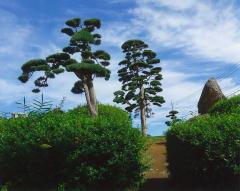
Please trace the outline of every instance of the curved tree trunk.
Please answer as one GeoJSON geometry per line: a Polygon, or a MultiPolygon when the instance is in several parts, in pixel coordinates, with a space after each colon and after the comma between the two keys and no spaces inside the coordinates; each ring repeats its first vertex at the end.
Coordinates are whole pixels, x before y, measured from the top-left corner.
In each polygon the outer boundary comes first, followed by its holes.
{"type": "Polygon", "coordinates": [[[95,107],[91,102],[89,89],[86,83],[83,83],[85,95],[88,108],[91,116],[96,117],[97,116],[97,112],[95,107]]]}
{"type": "Polygon", "coordinates": [[[145,106],[144,95],[144,91],[145,91],[143,86],[141,86],[140,91],[141,98],[140,109],[141,125],[142,134],[145,136],[147,136],[147,128],[146,119],[145,106]]]}
{"type": "Polygon", "coordinates": [[[86,99],[87,104],[90,114],[92,117],[96,117],[98,113],[97,114],[97,109],[96,98],[94,89],[93,85],[92,80],[88,79],[89,78],[84,77],[83,81],[83,85],[86,99]]]}
{"type": "Polygon", "coordinates": [[[83,88],[85,93],[85,96],[89,112],[92,117],[96,117],[98,115],[97,106],[96,96],[94,88],[93,83],[92,77],[88,75],[84,75],[80,73],[76,72],[75,71],[76,76],[81,80],[83,84],[83,88]]]}
{"type": "Polygon", "coordinates": [[[95,91],[93,83],[93,80],[91,80],[88,82],[88,86],[90,98],[91,103],[94,108],[97,114],[98,112],[97,103],[95,91]]]}

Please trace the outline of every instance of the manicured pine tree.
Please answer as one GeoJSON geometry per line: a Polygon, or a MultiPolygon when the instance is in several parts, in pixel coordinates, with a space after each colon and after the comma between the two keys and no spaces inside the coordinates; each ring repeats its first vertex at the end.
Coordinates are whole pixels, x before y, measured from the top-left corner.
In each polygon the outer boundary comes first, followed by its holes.
{"type": "Polygon", "coordinates": [[[102,50],[92,50],[92,45],[101,45],[101,35],[93,31],[101,27],[101,21],[98,19],[88,19],[82,22],[80,18],[75,18],[64,22],[67,26],[60,31],[66,34],[71,38],[67,47],[63,48],[63,52],[50,55],[45,59],[34,59],[27,62],[22,66],[22,74],[18,79],[24,83],[30,79],[34,72],[43,72],[43,75],[37,78],[34,83],[37,88],[31,90],[36,93],[40,92],[39,88],[48,86],[48,79],[55,78],[55,76],[61,73],[66,72],[72,72],[76,75],[79,80],[75,82],[75,83],[72,89],[72,93],[78,94],[85,93],[85,95],[89,112],[93,117],[97,115],[97,104],[93,81],[95,77],[102,77],[108,80],[110,76],[110,71],[106,68],[110,63],[110,55],[106,52],[102,50]],[[69,56],[75,54],[79,54],[80,60],[78,61],[69,56]]]}
{"type": "Polygon", "coordinates": [[[127,40],[122,46],[123,53],[125,53],[125,59],[120,62],[119,64],[122,68],[118,71],[119,81],[122,82],[122,88],[114,93],[115,97],[114,102],[119,103],[126,105],[125,109],[129,112],[135,112],[135,117],[137,117],[140,113],[142,134],[147,136],[147,129],[146,118],[151,117],[152,113],[153,114],[151,106],[155,105],[160,107],[164,102],[164,98],[157,94],[162,91],[160,80],[162,81],[161,68],[156,65],[160,63],[160,59],[156,58],[156,53],[151,50],[147,49],[149,46],[140,40],[127,40]]]}
{"type": "Polygon", "coordinates": [[[171,101],[171,104],[172,108],[170,112],[169,110],[169,114],[165,117],[170,118],[170,121],[166,121],[165,123],[167,126],[171,126],[175,123],[181,121],[181,120],[177,118],[177,115],[179,112],[175,110],[174,109],[173,103],[171,101]]]}

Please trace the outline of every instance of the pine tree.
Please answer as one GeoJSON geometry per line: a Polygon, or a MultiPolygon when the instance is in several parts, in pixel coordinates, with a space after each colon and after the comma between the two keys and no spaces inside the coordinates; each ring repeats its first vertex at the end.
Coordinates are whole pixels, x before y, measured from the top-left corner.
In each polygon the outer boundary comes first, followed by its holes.
{"type": "Polygon", "coordinates": [[[127,40],[122,46],[123,53],[125,53],[125,59],[118,64],[123,67],[118,71],[119,81],[122,82],[122,88],[114,93],[115,97],[114,102],[119,103],[126,105],[125,109],[129,112],[135,112],[135,117],[137,117],[140,113],[142,134],[145,135],[147,134],[147,129],[146,118],[151,117],[152,113],[153,114],[151,106],[155,105],[160,107],[164,102],[164,98],[157,94],[162,91],[160,80],[162,80],[161,67],[155,66],[161,61],[156,57],[156,53],[151,50],[147,49],[149,46],[140,40],[127,40]]]}
{"type": "Polygon", "coordinates": [[[17,102],[15,103],[19,106],[17,107],[22,110],[24,114],[25,114],[30,111],[30,106],[26,103],[26,99],[24,95],[23,102],[17,102]]]}
{"type": "Polygon", "coordinates": [[[31,116],[33,114],[41,114],[46,113],[52,110],[53,103],[51,102],[53,101],[45,101],[44,98],[43,93],[41,94],[41,98],[40,100],[34,99],[34,101],[32,105],[31,106],[32,108],[30,112],[31,116]]]}
{"type": "Polygon", "coordinates": [[[174,109],[173,103],[171,102],[172,109],[171,110],[170,112],[169,110],[169,114],[165,117],[172,119],[170,121],[166,121],[165,123],[167,126],[171,126],[175,123],[181,121],[181,120],[177,118],[177,115],[179,112],[175,110],[174,109]]]}
{"type": "Polygon", "coordinates": [[[101,35],[93,32],[101,27],[101,21],[98,19],[88,19],[82,22],[80,18],[75,18],[64,22],[67,26],[60,31],[66,34],[70,37],[69,45],[67,47],[63,48],[63,52],[50,55],[44,59],[34,59],[27,62],[22,66],[22,74],[18,79],[24,83],[28,81],[34,73],[39,71],[43,72],[43,75],[37,78],[34,83],[35,83],[36,88],[32,90],[35,93],[41,92],[39,88],[48,86],[48,80],[53,78],[57,75],[66,71],[68,72],[72,72],[76,75],[79,80],[75,82],[75,83],[71,91],[76,94],[85,93],[87,104],[89,111],[92,116],[97,116],[97,104],[95,92],[93,83],[94,77],[102,77],[108,80],[110,76],[110,71],[106,68],[110,63],[110,56],[106,51],[100,50],[92,51],[92,45],[101,45],[101,35]],[[78,61],[70,57],[75,54],[77,54],[80,56],[80,60],[78,61]]]}

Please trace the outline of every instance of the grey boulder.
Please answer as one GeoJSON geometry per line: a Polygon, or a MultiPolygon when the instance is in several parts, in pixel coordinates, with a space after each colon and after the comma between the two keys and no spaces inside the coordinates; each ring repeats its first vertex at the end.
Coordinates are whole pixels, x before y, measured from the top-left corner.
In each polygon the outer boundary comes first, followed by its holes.
{"type": "Polygon", "coordinates": [[[204,87],[198,103],[198,113],[200,114],[204,114],[208,113],[209,109],[217,102],[222,99],[226,98],[222,92],[222,91],[215,78],[210,78],[206,83],[204,87]]]}

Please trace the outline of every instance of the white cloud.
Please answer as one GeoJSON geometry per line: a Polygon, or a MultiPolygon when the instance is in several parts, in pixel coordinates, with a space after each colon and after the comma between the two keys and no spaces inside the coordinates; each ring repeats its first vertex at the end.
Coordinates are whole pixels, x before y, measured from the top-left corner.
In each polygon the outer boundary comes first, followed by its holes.
{"type": "MultiPolygon", "coordinates": [[[[71,103],[72,106],[73,104],[78,105],[86,103],[86,101],[84,95],[78,95],[71,93],[71,89],[76,81],[78,80],[76,76],[72,73],[65,73],[55,77],[57,78],[49,82],[49,87],[44,89],[44,91],[49,98],[57,100],[61,100],[64,97],[66,97],[66,100],[71,103]]],[[[100,78],[96,78],[94,81],[94,85],[96,93],[97,98],[98,102],[111,104],[113,99],[113,92],[119,90],[121,86],[121,85],[116,79],[112,79],[108,81],[104,81],[106,80],[100,78]]]]}
{"type": "MultiPolygon", "coordinates": [[[[50,54],[52,54],[61,51],[61,48],[51,41],[41,42],[36,38],[33,39],[33,28],[29,25],[21,23],[15,15],[9,12],[0,9],[0,24],[2,27],[0,39],[1,42],[0,47],[0,57],[6,56],[14,59],[10,61],[6,59],[5,62],[11,62],[11,64],[1,66],[6,70],[6,68],[16,71],[16,68],[20,69],[21,66],[26,60],[39,57],[39,58],[43,58],[50,54]],[[32,51],[26,51],[30,49],[32,51]],[[14,58],[11,56],[14,55],[14,58]]],[[[64,97],[66,97],[66,102],[67,108],[86,103],[84,95],[76,95],[70,92],[74,82],[78,80],[73,73],[66,73],[58,75],[55,80],[49,80],[49,88],[41,88],[45,98],[58,102],[64,97]]],[[[29,101],[40,96],[30,92],[34,87],[33,79],[39,74],[35,74],[30,81],[24,85],[16,80],[2,79],[0,77],[0,102],[3,104],[12,104],[16,101],[21,100],[25,95],[29,101]]],[[[112,103],[113,97],[113,92],[120,88],[120,83],[112,77],[109,82],[98,78],[94,82],[97,94],[97,98],[100,102],[107,103],[112,103]]],[[[118,65],[120,58],[116,55],[111,61],[110,69],[112,71],[112,76],[116,76],[118,65]]],[[[20,75],[20,70],[19,73],[13,78],[17,79],[17,76],[20,75]]]]}
{"type": "MultiPolygon", "coordinates": [[[[197,111],[197,105],[203,86],[208,77],[214,75],[214,71],[218,71],[217,67],[218,61],[227,63],[237,62],[240,58],[239,52],[240,48],[239,32],[240,24],[235,7],[231,3],[223,4],[207,1],[183,0],[171,0],[167,1],[161,0],[136,0],[138,6],[128,11],[132,16],[128,21],[111,23],[104,31],[104,38],[108,40],[105,41],[112,46],[120,47],[124,41],[133,38],[138,38],[142,39],[148,43],[161,54],[161,50],[178,50],[186,56],[185,59],[180,60],[176,57],[172,60],[164,60],[160,63],[163,68],[163,90],[162,94],[165,98],[166,102],[163,107],[154,109],[155,115],[147,121],[150,126],[150,132],[157,132],[151,128],[156,128],[156,126],[163,127],[163,123],[166,119],[165,117],[171,108],[170,105],[171,99],[175,104],[175,108],[180,112],[180,116],[184,116],[191,111],[197,111]],[[190,69],[186,72],[181,72],[176,68],[187,67],[195,67],[195,71],[198,68],[202,72],[195,72],[190,69]],[[186,58],[198,60],[197,66],[191,66],[186,58]],[[205,63],[204,69],[201,66],[201,60],[209,61],[209,64],[205,63]],[[193,77],[197,77],[201,80],[193,80],[193,77]],[[215,61],[212,65],[211,61],[215,61]]],[[[229,78],[223,80],[220,84],[224,93],[232,92],[237,85],[233,78],[229,78]]]]}
{"type": "MultiPolygon", "coordinates": [[[[78,105],[85,104],[86,102],[84,95],[74,94],[71,92],[71,88],[72,88],[74,84],[78,79],[73,73],[65,73],[59,75],[54,79],[48,81],[49,87],[41,89],[44,96],[47,99],[54,101],[55,104],[59,102],[64,96],[66,99],[66,103],[65,107],[67,108],[75,107],[78,105]]],[[[0,103],[7,105],[12,104],[15,102],[21,100],[25,96],[27,100],[38,99],[40,95],[32,93],[31,91],[34,87],[33,81],[38,75],[36,74],[25,84],[18,82],[0,78],[0,103]]],[[[113,103],[113,92],[120,89],[121,85],[116,79],[112,79],[108,81],[100,78],[95,78],[94,84],[97,96],[98,101],[102,103],[106,103],[111,104],[113,103]]]]}
{"type": "Polygon", "coordinates": [[[179,48],[185,54],[209,60],[229,62],[236,62],[240,60],[240,54],[238,53],[240,48],[239,30],[240,26],[240,22],[238,16],[237,11],[232,3],[219,3],[207,1],[199,1],[189,0],[183,3],[182,0],[178,1],[174,0],[166,1],[162,0],[156,1],[153,5],[152,1],[145,0],[143,4],[139,3],[137,8],[132,9],[131,12],[134,17],[132,23],[139,26],[132,30],[141,30],[146,36],[150,40],[161,47],[170,48],[179,48]],[[171,9],[163,9],[159,6],[166,6],[171,9]]]}
{"type": "MultiPolygon", "coordinates": [[[[151,45],[151,47],[161,53],[161,50],[178,50],[186,56],[185,60],[179,61],[179,58],[173,58],[176,60],[163,60],[161,64],[163,68],[163,95],[167,101],[162,108],[155,109],[155,116],[149,120],[149,124],[158,123],[160,127],[165,119],[166,120],[165,116],[171,108],[170,107],[171,100],[174,100],[176,109],[179,110],[181,115],[185,115],[190,111],[196,111],[199,98],[204,84],[208,77],[213,75],[214,71],[218,71],[217,62],[233,63],[240,60],[240,53],[239,55],[240,45],[239,33],[240,23],[236,8],[232,3],[221,1],[216,2],[208,1],[182,0],[170,0],[166,1],[162,0],[136,0],[137,6],[128,12],[133,15],[128,21],[122,22],[115,22],[113,26],[110,24],[107,30],[107,42],[113,46],[119,47],[125,40],[132,38],[141,38],[151,45]],[[197,65],[192,67],[198,68],[201,72],[194,72],[189,69],[190,73],[180,72],[176,68],[191,66],[186,64],[189,62],[186,58],[198,60],[197,65]],[[209,64],[205,63],[204,68],[201,67],[201,60],[209,61],[209,64]],[[202,80],[193,80],[194,76],[202,80]]],[[[228,94],[238,87],[236,82],[233,78],[223,79],[220,85],[224,93],[228,94]]]]}
{"type": "Polygon", "coordinates": [[[226,78],[218,81],[221,88],[225,96],[228,96],[238,90],[240,90],[240,85],[232,78],[226,78]]]}
{"type": "Polygon", "coordinates": [[[3,104],[8,104],[12,103],[20,98],[19,95],[24,96],[26,91],[28,87],[23,85],[16,84],[12,82],[2,79],[0,79],[0,91],[1,93],[0,98],[0,102],[5,103],[3,104]]]}
{"type": "Polygon", "coordinates": [[[104,41],[110,45],[119,47],[126,40],[133,38],[142,38],[157,48],[169,48],[178,49],[186,55],[202,59],[216,61],[226,62],[230,63],[240,61],[240,56],[239,52],[240,46],[240,22],[238,13],[238,9],[234,6],[233,1],[207,1],[185,0],[136,0],[137,6],[129,11],[131,17],[127,20],[120,22],[113,22],[111,23],[103,29],[104,41]]]}
{"type": "Polygon", "coordinates": [[[196,2],[196,0],[136,0],[136,2],[138,2],[142,4],[143,3],[150,3],[155,5],[156,6],[160,6],[171,9],[176,10],[185,10],[190,8],[193,7],[196,2]]]}
{"type": "Polygon", "coordinates": [[[24,50],[26,46],[29,42],[29,37],[32,33],[32,27],[26,24],[22,24],[22,25],[18,23],[19,20],[12,14],[8,12],[1,9],[0,10],[0,19],[1,31],[0,42],[1,40],[0,47],[0,56],[9,56],[14,55],[15,57],[24,55],[26,54],[24,50]]]}
{"type": "Polygon", "coordinates": [[[129,39],[136,38],[138,31],[135,31],[133,25],[132,27],[130,23],[122,22],[115,22],[108,24],[105,28],[101,30],[101,33],[104,34],[104,35],[102,39],[104,45],[105,43],[109,46],[114,46],[120,48],[123,43],[127,40],[129,39]]]}

